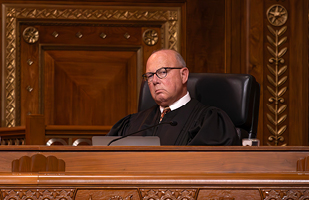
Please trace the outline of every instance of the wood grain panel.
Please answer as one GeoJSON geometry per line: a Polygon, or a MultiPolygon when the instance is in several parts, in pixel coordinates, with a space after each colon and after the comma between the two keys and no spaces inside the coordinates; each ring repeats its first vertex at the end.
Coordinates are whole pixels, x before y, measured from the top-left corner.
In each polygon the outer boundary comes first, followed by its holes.
{"type": "Polygon", "coordinates": [[[186,23],[187,28],[186,33],[187,37],[186,41],[187,45],[187,65],[191,72],[199,73],[200,72],[212,72],[225,73],[225,59],[224,55],[225,49],[225,0],[210,1],[200,0],[196,0],[194,1],[188,1],[187,4],[187,25],[186,23]]]}
{"type": "Polygon", "coordinates": [[[50,73],[45,73],[46,86],[45,91],[45,98],[44,102],[53,102],[45,105],[44,111],[47,117],[45,124],[68,125],[112,125],[135,108],[137,104],[136,65],[136,52],[124,51],[57,51],[49,50],[44,52],[46,60],[45,69],[50,73]],[[52,62],[54,65],[47,65],[52,62]]]}
{"type": "Polygon", "coordinates": [[[304,146],[309,144],[308,123],[308,90],[309,92],[308,83],[309,78],[308,71],[308,28],[309,23],[308,18],[309,14],[308,9],[309,1],[299,1],[290,1],[288,7],[289,11],[290,9],[289,15],[291,19],[290,26],[291,31],[289,37],[291,44],[289,54],[289,59],[290,63],[289,70],[289,116],[289,134],[287,139],[289,145],[302,145],[304,146]]]}
{"type": "MultiPolygon", "coordinates": [[[[280,171],[289,172],[296,172],[298,159],[308,156],[308,152],[303,152],[285,153],[276,151],[262,152],[247,151],[239,152],[228,151],[222,152],[215,152],[207,151],[203,152],[173,151],[152,151],[154,147],[148,149],[144,147],[139,151],[138,148],[126,147],[126,149],[132,149],[127,151],[124,149],[118,152],[113,150],[118,148],[106,148],[104,152],[94,151],[89,154],[89,152],[79,152],[77,157],[75,152],[44,152],[43,155],[47,157],[51,155],[63,160],[66,164],[65,168],[66,172],[74,172],[89,171],[99,173],[103,171],[121,171],[135,173],[162,172],[172,175],[175,173],[187,173],[194,172],[200,174],[215,173],[219,171],[227,173],[232,172],[259,172],[276,173],[280,171]],[[77,166],[75,163],[79,163],[77,166]]],[[[2,171],[11,171],[11,165],[8,165],[7,162],[20,158],[20,152],[7,152],[0,161],[2,171]]],[[[30,157],[37,152],[24,152],[30,157]]],[[[93,148],[89,147],[88,149],[103,149],[104,147],[93,148]]],[[[156,148],[160,150],[165,148],[156,148]]],[[[78,150],[75,146],[74,150],[78,150]]]]}
{"type": "MultiPolygon", "coordinates": [[[[29,85],[34,88],[32,92],[22,91],[21,95],[23,111],[22,115],[23,121],[26,114],[45,114],[45,125],[98,125],[111,126],[126,115],[137,112],[138,92],[144,67],[148,58],[152,52],[168,44],[166,41],[163,45],[161,31],[164,30],[158,22],[145,26],[138,24],[134,26],[124,23],[106,21],[106,25],[98,22],[63,23],[59,25],[44,23],[33,26],[39,30],[39,41],[32,45],[23,41],[23,47],[22,52],[29,52],[22,55],[23,61],[30,58],[34,61],[31,69],[27,71],[27,63],[22,61],[21,68],[23,75],[21,79],[24,83],[21,87],[25,88],[29,85]],[[156,30],[158,42],[152,46],[145,44],[142,35],[148,29],[156,30]],[[31,82],[35,81],[31,86],[31,82]]],[[[22,25],[22,30],[30,26],[27,22],[26,25],[22,25]]],[[[163,35],[168,37],[167,29],[163,35]]]]}
{"type": "Polygon", "coordinates": [[[248,11],[246,12],[250,13],[249,32],[250,36],[249,37],[249,61],[248,59],[249,65],[249,69],[250,73],[255,77],[261,88],[260,97],[260,107],[259,112],[258,129],[257,138],[259,138],[262,146],[265,142],[261,139],[263,136],[263,125],[264,127],[263,114],[264,103],[263,88],[264,86],[263,79],[264,68],[263,65],[263,19],[266,13],[262,12],[264,4],[263,1],[257,0],[251,0],[249,6],[248,11]]]}

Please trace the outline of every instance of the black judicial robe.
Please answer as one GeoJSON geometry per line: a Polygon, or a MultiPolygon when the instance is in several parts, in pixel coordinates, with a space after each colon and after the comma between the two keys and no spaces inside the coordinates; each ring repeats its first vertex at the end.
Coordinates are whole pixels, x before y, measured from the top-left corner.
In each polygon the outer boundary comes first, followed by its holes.
{"type": "MultiPolygon", "coordinates": [[[[166,122],[173,121],[177,122],[177,126],[172,126],[169,124],[163,124],[136,134],[134,135],[153,136],[159,136],[161,145],[209,145],[213,146],[222,145],[240,145],[240,140],[237,135],[234,125],[226,113],[218,108],[210,106],[206,106],[194,99],[187,103],[187,104],[166,114],[161,122],[166,122]]],[[[116,123],[108,134],[110,136],[122,136],[141,130],[159,123],[160,113],[159,105],[157,105],[143,111],[133,114],[128,115],[116,123]]]]}

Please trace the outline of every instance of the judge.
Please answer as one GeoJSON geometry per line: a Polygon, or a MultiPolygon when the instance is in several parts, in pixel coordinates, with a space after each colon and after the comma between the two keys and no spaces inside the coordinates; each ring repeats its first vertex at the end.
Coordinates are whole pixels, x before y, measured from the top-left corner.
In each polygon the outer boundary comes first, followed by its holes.
{"type": "Polygon", "coordinates": [[[226,113],[220,109],[212,106],[207,106],[202,104],[196,100],[191,98],[187,88],[187,84],[189,72],[185,62],[180,54],[173,50],[165,50],[155,51],[149,58],[146,65],[146,72],[143,77],[148,84],[151,94],[157,105],[137,113],[128,115],[116,123],[107,135],[112,136],[121,136],[129,134],[163,122],[175,121],[178,125],[172,126],[169,124],[163,124],[146,130],[134,135],[153,136],[158,136],[162,145],[240,145],[240,140],[237,135],[234,125],[226,113]]]}

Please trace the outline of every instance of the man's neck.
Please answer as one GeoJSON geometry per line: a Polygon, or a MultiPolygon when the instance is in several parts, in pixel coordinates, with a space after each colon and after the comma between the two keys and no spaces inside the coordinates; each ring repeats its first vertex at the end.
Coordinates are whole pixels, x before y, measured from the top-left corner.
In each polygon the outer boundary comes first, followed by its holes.
{"type": "MultiPolygon", "coordinates": [[[[187,93],[177,101],[170,105],[169,106],[171,110],[172,111],[182,106],[187,104],[191,99],[189,92],[187,90],[187,93]]],[[[162,112],[164,108],[165,107],[160,106],[160,111],[162,112]]]]}

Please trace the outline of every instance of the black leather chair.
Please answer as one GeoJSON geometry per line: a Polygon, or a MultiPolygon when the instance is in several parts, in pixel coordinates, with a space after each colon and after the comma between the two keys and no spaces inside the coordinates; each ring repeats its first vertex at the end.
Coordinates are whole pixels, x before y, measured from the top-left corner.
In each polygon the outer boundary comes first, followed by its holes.
{"type": "MultiPolygon", "coordinates": [[[[237,129],[240,139],[245,138],[256,138],[258,121],[260,94],[260,86],[259,84],[252,75],[244,74],[202,73],[190,73],[188,81],[188,90],[192,98],[199,100],[202,104],[215,106],[225,111],[229,116],[237,129]]],[[[152,98],[147,83],[143,82],[141,86],[138,110],[140,111],[148,108],[156,104],[152,98]]]]}

